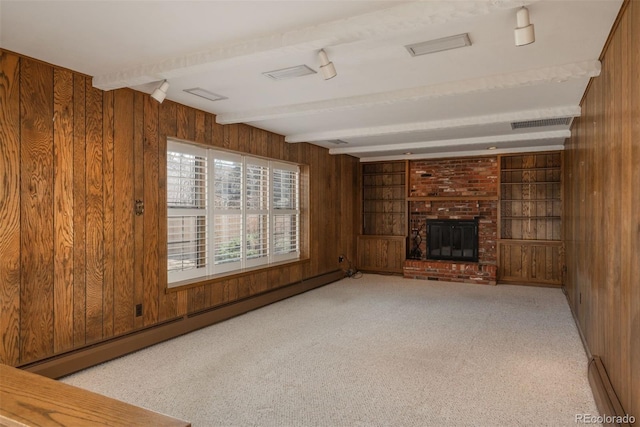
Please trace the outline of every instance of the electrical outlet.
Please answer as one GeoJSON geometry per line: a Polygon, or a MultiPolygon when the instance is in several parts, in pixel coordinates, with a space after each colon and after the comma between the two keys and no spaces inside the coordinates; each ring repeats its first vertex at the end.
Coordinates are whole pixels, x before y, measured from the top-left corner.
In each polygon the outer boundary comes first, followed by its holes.
{"type": "Polygon", "coordinates": [[[340,255],[338,258],[339,263],[342,263],[344,260],[344,256],[340,255]]]}
{"type": "Polygon", "coordinates": [[[143,312],[142,311],[142,304],[137,304],[135,307],[135,316],[138,317],[142,316],[143,312]]]}

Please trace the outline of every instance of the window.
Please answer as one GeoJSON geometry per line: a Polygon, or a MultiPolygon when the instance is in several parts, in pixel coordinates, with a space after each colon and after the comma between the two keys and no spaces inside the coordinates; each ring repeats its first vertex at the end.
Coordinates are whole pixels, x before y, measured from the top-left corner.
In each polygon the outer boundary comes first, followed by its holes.
{"type": "Polygon", "coordinates": [[[168,265],[169,286],[176,282],[283,261],[299,259],[300,253],[300,168],[295,165],[169,141],[167,155],[168,265]]]}

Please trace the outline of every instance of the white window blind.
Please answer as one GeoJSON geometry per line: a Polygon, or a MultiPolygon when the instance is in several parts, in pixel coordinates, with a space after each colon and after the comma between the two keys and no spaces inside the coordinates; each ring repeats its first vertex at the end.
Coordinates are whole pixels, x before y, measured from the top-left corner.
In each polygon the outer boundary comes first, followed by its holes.
{"type": "Polygon", "coordinates": [[[246,238],[245,242],[246,254],[246,262],[247,266],[254,266],[269,263],[269,166],[267,161],[251,158],[247,158],[246,163],[246,215],[245,222],[246,238]]]}
{"type": "Polygon", "coordinates": [[[168,245],[168,270],[171,280],[181,280],[200,276],[207,270],[207,164],[206,151],[193,147],[185,148],[169,145],[167,156],[167,195],[168,217],[167,231],[168,245]]]}
{"type": "Polygon", "coordinates": [[[213,161],[214,175],[214,210],[213,214],[214,228],[213,232],[214,262],[217,272],[223,272],[241,268],[242,256],[243,210],[243,165],[241,156],[228,155],[222,156],[218,155],[213,161]]]}
{"type": "Polygon", "coordinates": [[[299,257],[299,238],[300,234],[299,219],[299,172],[298,168],[290,165],[275,163],[273,167],[273,212],[272,210],[274,256],[278,260],[283,260],[299,257]]]}
{"type": "Polygon", "coordinates": [[[169,141],[167,156],[168,256],[169,285],[183,280],[236,271],[244,268],[300,258],[300,173],[297,165],[271,161],[224,151],[202,148],[188,144],[169,141]]]}

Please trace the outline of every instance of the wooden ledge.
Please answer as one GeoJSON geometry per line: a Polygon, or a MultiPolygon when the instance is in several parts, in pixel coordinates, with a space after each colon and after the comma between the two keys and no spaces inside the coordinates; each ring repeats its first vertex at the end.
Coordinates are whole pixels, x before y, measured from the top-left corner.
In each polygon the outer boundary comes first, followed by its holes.
{"type": "Polygon", "coordinates": [[[11,426],[43,426],[47,425],[82,426],[146,426],[169,427],[189,427],[190,423],[135,406],[124,402],[12,367],[0,364],[0,424],[11,426]]]}

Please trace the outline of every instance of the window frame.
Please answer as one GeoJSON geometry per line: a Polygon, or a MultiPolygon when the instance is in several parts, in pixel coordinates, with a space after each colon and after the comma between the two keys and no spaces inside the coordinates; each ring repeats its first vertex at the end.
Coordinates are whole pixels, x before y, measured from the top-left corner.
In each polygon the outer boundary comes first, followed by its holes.
{"type": "MultiPolygon", "coordinates": [[[[204,151],[207,165],[206,212],[206,267],[202,269],[196,268],[178,272],[169,271],[167,258],[167,288],[173,289],[214,278],[230,276],[248,271],[252,271],[277,265],[300,261],[303,253],[303,211],[302,206],[304,165],[207,146],[172,138],[167,138],[167,151],[195,153],[200,156],[204,151]],[[215,159],[237,162],[242,164],[241,183],[241,196],[239,214],[241,218],[240,249],[240,260],[222,264],[215,264],[216,226],[216,219],[222,215],[229,214],[228,210],[215,208],[215,159]],[[295,172],[295,203],[292,209],[276,208],[274,202],[274,169],[295,172]],[[251,215],[267,215],[267,228],[266,255],[255,258],[249,258],[247,220],[251,215]],[[249,209],[248,201],[249,187],[249,165],[267,168],[267,206],[259,209],[249,209]],[[295,247],[293,251],[283,254],[275,254],[275,227],[274,223],[276,215],[295,215],[295,247]]],[[[172,210],[167,203],[167,223],[168,225],[172,210]]],[[[167,234],[167,248],[169,243],[167,234]]]]}

